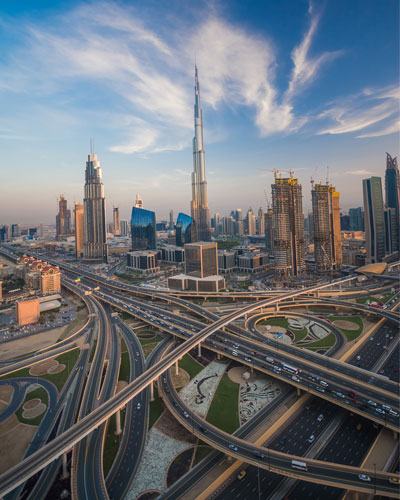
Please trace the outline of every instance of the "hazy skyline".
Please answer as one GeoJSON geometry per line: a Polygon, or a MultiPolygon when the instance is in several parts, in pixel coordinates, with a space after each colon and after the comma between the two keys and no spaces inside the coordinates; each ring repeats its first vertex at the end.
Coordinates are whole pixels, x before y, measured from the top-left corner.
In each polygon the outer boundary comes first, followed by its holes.
{"type": "Polygon", "coordinates": [[[142,195],[145,208],[156,211],[158,219],[168,219],[169,209],[190,213],[194,90],[194,61],[198,64],[201,89],[210,213],[228,214],[231,209],[265,206],[264,188],[271,199],[272,174],[257,169],[294,169],[303,187],[303,203],[305,214],[311,207],[310,177],[325,181],[327,164],[330,180],[341,194],[341,209],[362,205],[362,179],[372,175],[384,176],[387,150],[392,156],[398,156],[399,105],[398,72],[398,1],[330,0],[323,2],[290,1],[245,3],[238,1],[190,3],[150,1],[133,6],[128,2],[42,2],[33,9],[31,2],[1,2],[0,38],[3,49],[0,59],[0,96],[2,113],[0,119],[1,160],[0,223],[55,223],[57,197],[64,193],[72,210],[73,200],[82,202],[85,166],[91,136],[102,167],[108,222],[112,220],[112,206],[120,206],[120,219],[128,219],[137,193],[142,195]]]}

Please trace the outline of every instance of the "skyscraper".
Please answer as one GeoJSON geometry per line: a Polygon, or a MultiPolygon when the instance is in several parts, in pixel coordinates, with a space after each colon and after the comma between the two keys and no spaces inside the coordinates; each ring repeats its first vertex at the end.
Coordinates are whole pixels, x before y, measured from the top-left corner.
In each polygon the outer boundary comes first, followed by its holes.
{"type": "Polygon", "coordinates": [[[195,68],[195,92],[194,121],[195,135],[193,139],[193,162],[194,170],[192,173],[192,190],[191,213],[192,219],[196,222],[197,239],[203,241],[210,241],[211,237],[210,224],[210,217],[208,205],[208,197],[207,184],[205,172],[205,153],[203,143],[203,132],[202,111],[200,105],[200,91],[198,78],[197,65],[195,68]]]}
{"type": "Polygon", "coordinates": [[[102,180],[102,176],[101,167],[96,154],[92,153],[88,157],[86,164],[84,195],[84,260],[91,263],[96,263],[107,262],[108,258],[108,249],[106,231],[106,212],[104,192],[104,186],[102,180]]]}
{"type": "Polygon", "coordinates": [[[117,207],[113,207],[113,234],[117,236],[121,235],[120,234],[120,225],[119,212],[119,208],[117,207]]]}
{"type": "Polygon", "coordinates": [[[398,164],[397,157],[392,158],[390,154],[386,153],[387,157],[386,165],[385,178],[385,203],[387,208],[394,208],[396,212],[396,217],[398,222],[400,219],[400,180],[398,164]]]}
{"type": "Polygon", "coordinates": [[[218,262],[217,243],[197,242],[198,243],[185,244],[184,251],[185,249],[185,273],[190,276],[194,276],[199,278],[203,278],[211,276],[218,275],[218,262]]]}
{"type": "Polygon", "coordinates": [[[265,243],[266,251],[273,254],[273,213],[271,208],[268,208],[264,215],[265,227],[265,243]]]}
{"type": "Polygon", "coordinates": [[[371,263],[380,262],[385,255],[385,233],[384,212],[382,190],[381,177],[372,177],[363,181],[364,218],[366,237],[367,263],[371,263]]]}
{"type": "Polygon", "coordinates": [[[251,236],[255,235],[256,231],[256,219],[253,211],[252,208],[249,208],[246,218],[247,233],[250,237],[251,236]]]}
{"type": "Polygon", "coordinates": [[[353,231],[364,231],[364,215],[362,207],[359,207],[355,208],[349,208],[350,230],[353,231]]]}
{"type": "Polygon", "coordinates": [[[316,268],[321,271],[325,271],[338,268],[342,263],[342,253],[341,238],[340,217],[339,194],[332,185],[324,184],[317,184],[313,186],[312,193],[313,222],[314,250],[316,268]]]}
{"type": "Polygon", "coordinates": [[[131,224],[132,251],[143,250],[152,250],[156,249],[156,221],[155,212],[136,207],[132,207],[131,224]]]}
{"type": "Polygon", "coordinates": [[[272,187],[274,242],[275,270],[280,274],[297,276],[303,273],[305,269],[304,226],[304,218],[302,206],[302,190],[301,186],[291,172],[290,178],[281,178],[275,172],[275,182],[272,187]]]}
{"type": "Polygon", "coordinates": [[[84,240],[84,206],[76,201],[74,207],[74,214],[75,236],[75,254],[78,259],[83,258],[84,240]]]}
{"type": "Polygon", "coordinates": [[[174,221],[173,210],[171,209],[169,213],[169,223],[168,228],[171,232],[174,228],[174,221]]]}
{"type": "Polygon", "coordinates": [[[71,213],[67,206],[67,201],[62,194],[60,195],[59,204],[59,212],[56,217],[56,237],[58,241],[65,237],[71,234],[71,213]]]}
{"type": "Polygon", "coordinates": [[[184,244],[189,243],[196,242],[196,232],[195,223],[191,217],[183,213],[178,214],[177,222],[175,227],[176,233],[176,246],[184,246],[184,244]]]}
{"type": "Polygon", "coordinates": [[[258,211],[258,234],[260,235],[264,235],[265,233],[265,213],[263,208],[261,206],[258,211]]]}

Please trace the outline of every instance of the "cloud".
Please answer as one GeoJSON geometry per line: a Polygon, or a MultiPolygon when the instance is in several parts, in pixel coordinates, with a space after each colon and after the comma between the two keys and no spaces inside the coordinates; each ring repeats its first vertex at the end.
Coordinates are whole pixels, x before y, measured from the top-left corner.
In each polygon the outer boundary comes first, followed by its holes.
{"type": "Polygon", "coordinates": [[[313,15],[313,7],[310,2],[309,9],[309,13],[311,16],[310,26],[301,43],[293,49],[291,56],[294,65],[288,88],[285,95],[285,99],[288,103],[307,86],[311,84],[317,77],[320,69],[323,64],[334,59],[343,53],[341,51],[329,52],[325,52],[318,56],[313,58],[309,56],[311,44],[319,23],[320,14],[313,15]]]}
{"type": "Polygon", "coordinates": [[[150,129],[140,129],[136,133],[129,142],[122,145],[117,145],[109,147],[110,151],[122,153],[129,154],[148,151],[154,144],[158,136],[158,132],[154,130],[150,129]]]}
{"type": "Polygon", "coordinates": [[[345,174],[354,175],[375,175],[375,173],[367,170],[361,169],[357,169],[359,170],[354,170],[346,171],[345,174]]]}
{"type": "Polygon", "coordinates": [[[318,135],[327,134],[342,134],[356,132],[373,127],[373,129],[356,137],[359,138],[376,137],[390,134],[398,131],[399,121],[398,117],[399,105],[399,91],[396,86],[379,89],[366,89],[359,93],[342,100],[338,103],[334,103],[327,109],[318,115],[318,120],[328,121],[329,125],[320,129],[317,133],[318,135]]]}

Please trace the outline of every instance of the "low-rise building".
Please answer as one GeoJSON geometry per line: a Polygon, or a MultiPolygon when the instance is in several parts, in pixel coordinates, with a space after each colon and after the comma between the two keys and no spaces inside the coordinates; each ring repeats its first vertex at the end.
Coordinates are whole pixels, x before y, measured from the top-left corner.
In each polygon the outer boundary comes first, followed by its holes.
{"type": "Polygon", "coordinates": [[[169,264],[178,264],[184,262],[184,249],[175,245],[165,245],[159,248],[159,258],[161,262],[169,264]]]}
{"type": "Polygon", "coordinates": [[[18,301],[16,303],[16,318],[19,326],[21,326],[38,322],[40,315],[40,303],[38,298],[28,299],[30,300],[18,301]]]}
{"type": "Polygon", "coordinates": [[[56,293],[60,293],[61,289],[61,274],[58,266],[54,266],[40,260],[38,260],[32,257],[24,256],[18,259],[19,275],[24,278],[26,286],[30,289],[40,291],[41,295],[46,295],[56,293]]]}
{"type": "Polygon", "coordinates": [[[127,253],[127,269],[132,270],[137,272],[148,273],[152,273],[157,272],[161,269],[157,265],[157,251],[147,250],[149,251],[135,251],[127,253]]]}
{"type": "Polygon", "coordinates": [[[217,292],[225,288],[225,279],[221,276],[217,275],[201,278],[184,274],[181,274],[168,278],[168,286],[170,289],[184,291],[182,290],[187,290],[199,292],[217,292]]]}

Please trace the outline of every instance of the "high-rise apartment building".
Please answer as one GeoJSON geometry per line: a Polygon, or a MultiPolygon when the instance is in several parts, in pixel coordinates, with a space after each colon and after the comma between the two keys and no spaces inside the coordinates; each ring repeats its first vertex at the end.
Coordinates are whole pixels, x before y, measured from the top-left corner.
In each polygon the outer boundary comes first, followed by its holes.
{"type": "Polygon", "coordinates": [[[104,186],[102,180],[102,173],[100,163],[96,154],[92,153],[88,155],[86,164],[84,195],[84,260],[90,263],[96,263],[107,262],[108,258],[108,249],[106,229],[106,211],[104,191],[104,186]]]}
{"type": "Polygon", "coordinates": [[[10,236],[10,227],[7,225],[2,225],[4,226],[0,227],[0,240],[1,242],[5,242],[9,240],[10,236]]]}
{"type": "Polygon", "coordinates": [[[176,235],[176,245],[181,247],[188,243],[196,242],[197,240],[196,230],[195,223],[191,217],[183,213],[178,214],[177,222],[175,227],[176,235]]]}
{"type": "Polygon", "coordinates": [[[266,251],[270,253],[273,253],[274,242],[273,227],[273,212],[271,208],[268,208],[265,214],[264,213],[265,229],[265,243],[266,251]]]}
{"type": "Polygon", "coordinates": [[[172,208],[169,213],[169,223],[168,228],[171,232],[174,228],[174,214],[172,208]]]}
{"type": "Polygon", "coordinates": [[[218,274],[218,262],[217,243],[201,242],[186,244],[184,248],[185,250],[185,271],[186,275],[201,278],[205,278],[210,276],[214,276],[218,274]]]}
{"type": "Polygon", "coordinates": [[[355,208],[349,208],[350,230],[353,231],[364,231],[364,215],[362,207],[359,207],[355,208]]]}
{"type": "Polygon", "coordinates": [[[129,225],[128,221],[125,220],[121,220],[120,223],[120,235],[123,236],[128,236],[129,232],[129,225]]]}
{"type": "Polygon", "coordinates": [[[275,172],[275,182],[272,186],[272,194],[273,216],[275,268],[278,274],[298,276],[302,274],[305,270],[304,226],[304,218],[302,206],[302,189],[296,178],[294,178],[292,172],[289,178],[281,178],[275,172]]]}
{"type": "Polygon", "coordinates": [[[11,236],[14,237],[19,237],[21,234],[21,228],[19,224],[12,224],[11,229],[11,236]]]}
{"type": "Polygon", "coordinates": [[[260,235],[264,235],[265,233],[265,213],[263,208],[261,206],[258,211],[258,234],[260,235]]]}
{"type": "Polygon", "coordinates": [[[200,104],[200,91],[198,78],[197,65],[195,68],[195,92],[194,121],[195,135],[193,139],[193,164],[194,170],[192,173],[192,190],[191,213],[192,218],[196,223],[197,239],[203,241],[210,241],[211,237],[210,217],[208,205],[208,194],[205,170],[205,154],[203,142],[203,129],[202,112],[200,104]]]}
{"type": "Polygon", "coordinates": [[[83,258],[84,252],[84,205],[78,202],[75,202],[74,207],[74,215],[75,237],[75,256],[79,259],[83,258]]]}
{"type": "Polygon", "coordinates": [[[67,206],[67,201],[62,194],[60,195],[59,204],[59,212],[56,217],[56,236],[57,240],[60,240],[71,234],[71,213],[67,206]]]}
{"type": "Polygon", "coordinates": [[[387,254],[391,254],[399,250],[399,223],[396,216],[396,212],[394,208],[384,208],[385,228],[385,250],[387,254]]]}
{"type": "Polygon", "coordinates": [[[246,225],[247,233],[250,237],[256,234],[256,219],[253,211],[251,207],[249,209],[246,216],[246,225]]]}
{"type": "Polygon", "coordinates": [[[340,216],[339,194],[332,185],[324,184],[314,184],[312,191],[313,225],[314,249],[316,269],[320,271],[325,271],[339,268],[342,263],[342,252],[341,239],[340,216]]]}
{"type": "Polygon", "coordinates": [[[115,236],[119,236],[120,234],[120,225],[119,212],[119,208],[117,207],[113,207],[113,233],[115,236]]]}
{"type": "Polygon", "coordinates": [[[385,254],[385,234],[384,211],[381,180],[381,177],[373,177],[363,180],[364,221],[365,223],[367,258],[367,263],[374,263],[382,261],[385,254]]]}
{"type": "Polygon", "coordinates": [[[132,207],[131,224],[132,251],[145,250],[152,250],[156,249],[156,219],[155,212],[136,207],[132,207]]]}

